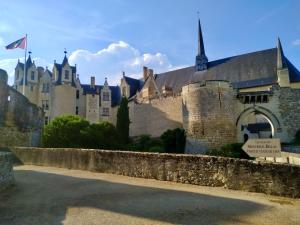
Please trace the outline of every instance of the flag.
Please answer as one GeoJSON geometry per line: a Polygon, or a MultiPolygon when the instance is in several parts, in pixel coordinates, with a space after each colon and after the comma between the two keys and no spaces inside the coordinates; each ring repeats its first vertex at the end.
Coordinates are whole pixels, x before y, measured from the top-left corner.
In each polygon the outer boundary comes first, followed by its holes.
{"type": "Polygon", "coordinates": [[[11,49],[20,48],[25,49],[26,47],[27,42],[26,37],[24,37],[10,44],[5,47],[7,49],[11,49]]]}

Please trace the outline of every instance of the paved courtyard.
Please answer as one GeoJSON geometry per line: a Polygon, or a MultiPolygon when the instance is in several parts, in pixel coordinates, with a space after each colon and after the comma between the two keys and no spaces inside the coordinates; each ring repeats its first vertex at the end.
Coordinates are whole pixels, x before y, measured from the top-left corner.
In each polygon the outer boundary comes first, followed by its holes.
{"type": "Polygon", "coordinates": [[[136,178],[107,174],[57,168],[32,166],[20,166],[15,168],[15,176],[17,185],[12,189],[0,194],[0,225],[44,225],[48,224],[59,225],[66,224],[71,225],[116,224],[201,224],[205,225],[212,224],[254,224],[265,225],[300,224],[300,200],[296,200],[259,194],[208,187],[189,185],[136,178]]]}

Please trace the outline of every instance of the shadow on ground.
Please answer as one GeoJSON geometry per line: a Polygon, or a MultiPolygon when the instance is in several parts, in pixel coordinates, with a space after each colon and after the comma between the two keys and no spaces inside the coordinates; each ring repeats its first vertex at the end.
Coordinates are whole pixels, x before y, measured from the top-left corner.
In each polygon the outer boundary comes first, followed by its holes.
{"type": "MultiPolygon", "coordinates": [[[[129,216],[147,219],[162,223],[185,224],[218,224],[238,222],[238,218],[243,215],[254,213],[261,210],[265,210],[268,207],[250,201],[240,200],[169,189],[164,189],[111,182],[104,180],[78,178],[59,174],[42,172],[29,170],[16,170],[15,173],[17,184],[14,188],[0,195],[0,224],[10,225],[29,224],[44,225],[48,224],[61,225],[66,218],[70,216],[68,210],[71,208],[80,208],[75,212],[82,213],[80,209],[84,208],[101,209],[92,215],[84,214],[86,218],[76,215],[80,219],[71,224],[91,224],[80,220],[91,221],[89,217],[95,216],[101,218],[101,213],[106,212],[111,212],[129,216]]],[[[128,224],[125,220],[119,224],[128,224]]]]}

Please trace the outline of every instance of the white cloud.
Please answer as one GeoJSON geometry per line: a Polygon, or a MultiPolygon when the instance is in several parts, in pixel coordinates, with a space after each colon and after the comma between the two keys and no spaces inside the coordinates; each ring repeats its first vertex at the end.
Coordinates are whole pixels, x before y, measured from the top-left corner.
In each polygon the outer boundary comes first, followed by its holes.
{"type": "Polygon", "coordinates": [[[87,50],[83,50],[79,49],[71,53],[69,60],[70,64],[77,64],[78,74],[79,72],[81,83],[89,83],[90,76],[96,76],[96,82],[100,84],[104,83],[104,78],[108,77],[109,84],[114,85],[119,84],[121,76],[122,71],[125,71],[127,75],[132,77],[139,78],[142,76],[142,66],[148,66],[149,68],[153,68],[155,73],[163,72],[170,70],[174,68],[165,54],[159,53],[142,53],[137,49],[133,47],[124,41],[120,41],[115,43],[110,44],[109,46],[94,53],[87,50]]]}
{"type": "Polygon", "coordinates": [[[3,48],[5,45],[4,39],[0,37],[0,48],[3,48]]]}
{"type": "Polygon", "coordinates": [[[292,44],[295,46],[299,46],[300,44],[300,39],[296,39],[298,40],[294,40],[292,44]]]}
{"type": "MultiPolygon", "coordinates": [[[[154,69],[154,73],[166,72],[167,71],[184,67],[185,65],[173,66],[166,55],[161,53],[142,53],[137,49],[125,42],[119,41],[120,42],[113,43],[106,47],[94,53],[87,50],[79,49],[71,53],[69,57],[69,63],[72,65],[77,64],[77,71],[80,76],[81,83],[90,83],[90,76],[95,76],[97,84],[104,84],[104,78],[107,77],[110,85],[116,85],[120,84],[120,80],[122,75],[122,71],[125,71],[128,76],[136,78],[142,78],[142,67],[145,66],[154,69]]],[[[18,60],[17,58],[11,58],[9,59],[4,59],[0,60],[0,68],[6,70],[9,76],[9,84],[13,85],[14,70],[18,60]]],[[[48,66],[50,70],[53,66],[45,59],[37,57],[38,58],[34,58],[36,66],[48,66]]],[[[24,62],[24,58],[20,58],[20,62],[24,62]]]]}

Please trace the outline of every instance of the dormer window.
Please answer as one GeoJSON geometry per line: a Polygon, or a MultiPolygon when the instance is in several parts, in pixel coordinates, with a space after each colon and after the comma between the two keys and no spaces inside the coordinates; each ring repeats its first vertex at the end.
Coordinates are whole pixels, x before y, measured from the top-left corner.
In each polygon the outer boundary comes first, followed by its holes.
{"type": "Polygon", "coordinates": [[[35,80],[35,75],[34,71],[31,71],[31,80],[35,80]]]}
{"type": "Polygon", "coordinates": [[[110,101],[109,94],[109,92],[103,92],[103,101],[110,101]]]}
{"type": "Polygon", "coordinates": [[[65,75],[64,75],[66,80],[69,80],[69,71],[67,70],[65,70],[65,75]]]}

